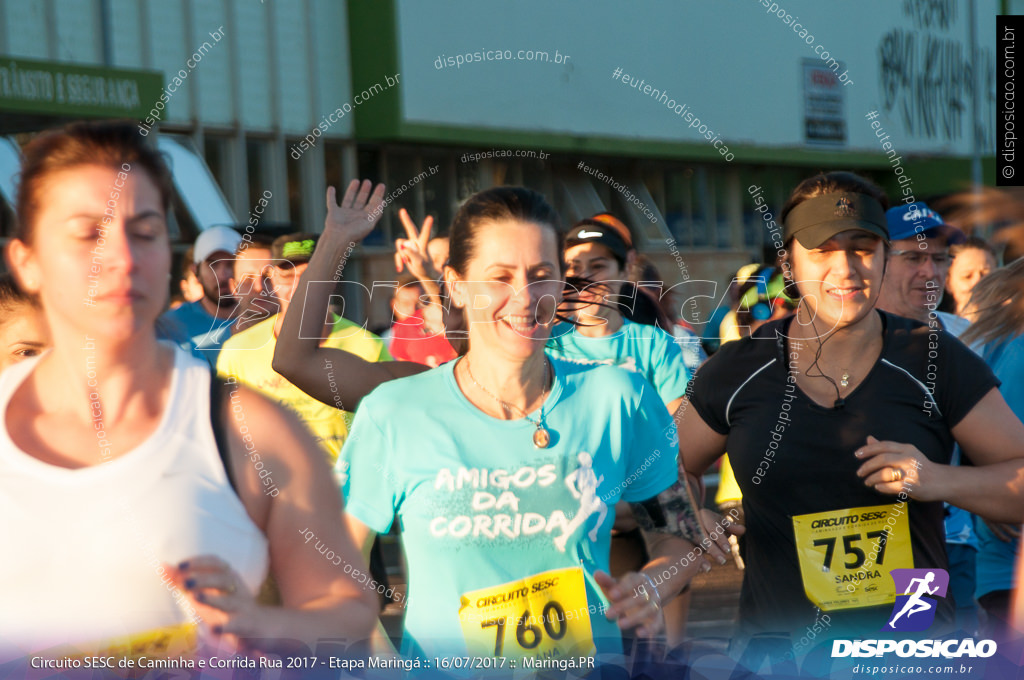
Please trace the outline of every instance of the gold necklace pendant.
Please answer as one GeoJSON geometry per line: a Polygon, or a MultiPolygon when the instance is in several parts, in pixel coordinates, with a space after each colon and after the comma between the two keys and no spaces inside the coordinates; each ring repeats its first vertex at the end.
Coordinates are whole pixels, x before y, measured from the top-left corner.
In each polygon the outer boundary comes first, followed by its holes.
{"type": "Polygon", "coordinates": [[[841,379],[840,385],[845,388],[848,387],[849,383],[850,376],[848,370],[844,369],[841,379]]]}
{"type": "Polygon", "coordinates": [[[466,373],[472,383],[488,396],[493,399],[508,413],[516,412],[529,422],[535,425],[536,429],[532,436],[534,447],[540,449],[546,449],[551,443],[551,433],[543,426],[544,416],[544,400],[548,391],[547,381],[549,369],[553,380],[553,370],[545,357],[545,385],[541,396],[542,402],[539,419],[535,420],[520,409],[502,400],[488,391],[473,377],[468,360],[464,356],[466,373]]]}

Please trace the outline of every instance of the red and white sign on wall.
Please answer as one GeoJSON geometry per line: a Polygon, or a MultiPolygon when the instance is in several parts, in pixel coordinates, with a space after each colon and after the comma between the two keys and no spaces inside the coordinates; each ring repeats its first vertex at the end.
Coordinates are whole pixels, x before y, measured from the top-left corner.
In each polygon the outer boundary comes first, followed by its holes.
{"type": "MultiPolygon", "coordinates": [[[[845,146],[847,142],[847,134],[844,101],[843,86],[837,73],[824,65],[820,59],[804,59],[802,63],[804,100],[804,139],[808,144],[834,146],[845,146]]],[[[844,66],[840,63],[838,72],[843,73],[844,66]]]]}

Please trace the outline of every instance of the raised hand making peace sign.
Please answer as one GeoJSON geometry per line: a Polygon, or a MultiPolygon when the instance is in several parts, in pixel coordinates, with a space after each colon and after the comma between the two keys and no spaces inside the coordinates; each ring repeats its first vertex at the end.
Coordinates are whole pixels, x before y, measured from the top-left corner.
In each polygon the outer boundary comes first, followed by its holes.
{"type": "Polygon", "coordinates": [[[430,240],[433,223],[433,216],[428,216],[424,221],[422,227],[418,229],[407,211],[403,208],[398,212],[407,236],[405,239],[400,238],[395,241],[396,249],[395,258],[396,272],[401,272],[404,268],[408,268],[409,272],[421,280],[428,279],[437,281],[442,273],[435,271],[428,252],[428,244],[430,240]]]}

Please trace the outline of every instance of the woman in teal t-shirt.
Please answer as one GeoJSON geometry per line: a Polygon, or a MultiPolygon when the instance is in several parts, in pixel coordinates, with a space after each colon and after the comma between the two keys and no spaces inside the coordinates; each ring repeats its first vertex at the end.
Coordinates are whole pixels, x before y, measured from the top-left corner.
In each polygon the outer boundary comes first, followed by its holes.
{"type": "MultiPolygon", "coordinates": [[[[301,361],[276,353],[274,367],[302,387],[329,398],[313,367],[331,359],[355,386],[380,385],[360,403],[350,437],[339,458],[338,468],[355,537],[367,544],[399,518],[409,578],[403,652],[417,656],[572,657],[620,651],[620,627],[650,636],[661,626],[657,603],[675,594],[706,563],[694,547],[701,532],[677,467],[678,440],[672,419],[655,390],[640,377],[610,366],[581,365],[548,357],[544,350],[564,285],[557,214],[540,194],[526,189],[499,187],[476,194],[461,207],[452,226],[445,286],[451,305],[448,329],[465,328],[467,341],[460,359],[411,377],[385,382],[408,373],[401,363],[372,367],[351,356],[309,346],[301,361]],[[661,538],[675,558],[664,557],[617,580],[607,575],[610,532],[617,500],[629,501],[641,525],[661,538]],[[656,586],[664,569],[673,579],[656,586]]],[[[307,274],[311,278],[335,269],[347,246],[368,232],[381,187],[368,200],[369,182],[357,194],[353,183],[339,207],[332,201],[324,235],[307,274]]],[[[305,337],[300,316],[286,319],[281,338],[287,342],[305,337]]],[[[335,384],[332,389],[342,400],[359,400],[361,390],[335,384]]]]}
{"type": "Polygon", "coordinates": [[[681,349],[674,337],[657,326],[631,321],[620,311],[622,307],[634,307],[645,293],[626,279],[626,271],[636,254],[631,245],[609,223],[596,219],[585,219],[575,224],[566,235],[565,261],[568,275],[584,283],[574,302],[565,305],[573,321],[554,326],[548,345],[549,353],[573,361],[593,362],[615,365],[643,375],[656,390],[671,413],[675,413],[684,397],[690,377],[681,349]]]}
{"type": "MultiPolygon", "coordinates": [[[[576,223],[566,234],[564,257],[567,275],[581,288],[573,301],[565,305],[573,321],[554,326],[548,346],[548,354],[571,361],[614,365],[642,375],[656,391],[672,415],[678,411],[691,377],[682,350],[674,337],[655,324],[635,323],[624,315],[640,307],[648,294],[630,281],[627,272],[636,268],[636,254],[627,227],[611,215],[603,214],[576,223]]],[[[634,569],[650,560],[645,542],[628,507],[622,504],[618,509],[611,548],[613,573],[634,569]]],[[[683,642],[688,615],[690,592],[686,592],[665,606],[666,639],[671,648],[683,642]]]]}

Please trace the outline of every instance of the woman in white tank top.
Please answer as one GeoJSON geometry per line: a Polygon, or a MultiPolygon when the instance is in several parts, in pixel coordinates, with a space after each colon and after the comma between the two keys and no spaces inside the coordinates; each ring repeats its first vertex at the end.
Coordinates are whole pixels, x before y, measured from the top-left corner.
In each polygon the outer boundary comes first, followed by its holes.
{"type": "Polygon", "coordinates": [[[25,148],[18,199],[19,232],[9,245],[8,258],[23,289],[40,297],[54,342],[53,349],[0,375],[0,659],[16,658],[59,647],[84,651],[173,639],[232,646],[241,639],[298,640],[312,646],[320,638],[366,639],[377,619],[376,595],[347,575],[364,563],[346,530],[338,491],[314,442],[294,416],[247,389],[230,384],[221,393],[222,447],[218,446],[211,423],[210,370],[205,363],[156,338],[155,321],[166,304],[171,262],[167,222],[172,183],[162,161],[130,123],[89,123],[42,135],[25,148]],[[284,604],[276,608],[256,603],[256,595],[270,568],[284,604]]]}

